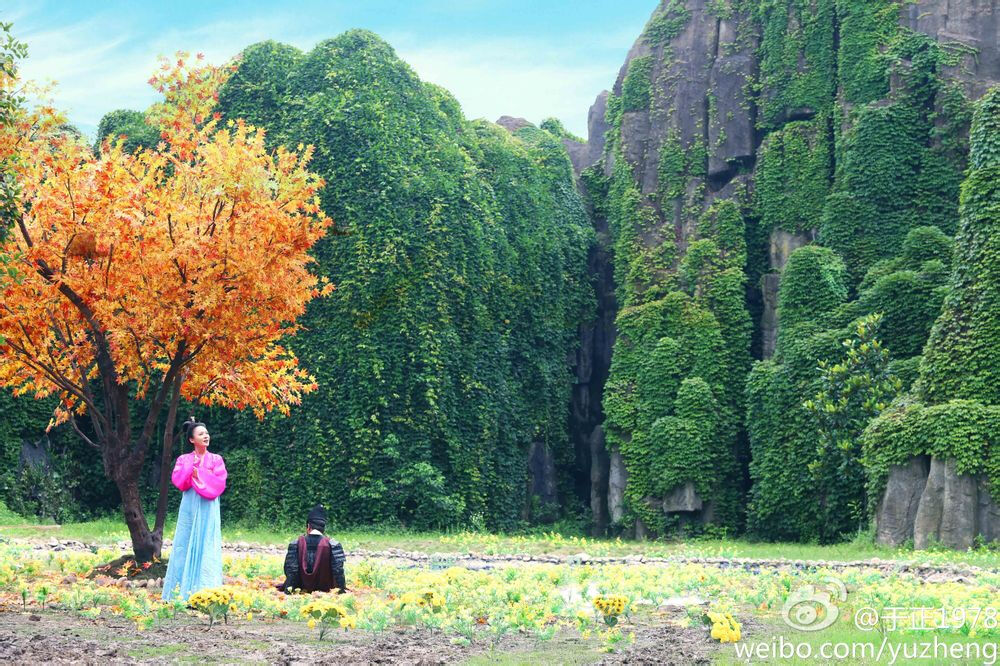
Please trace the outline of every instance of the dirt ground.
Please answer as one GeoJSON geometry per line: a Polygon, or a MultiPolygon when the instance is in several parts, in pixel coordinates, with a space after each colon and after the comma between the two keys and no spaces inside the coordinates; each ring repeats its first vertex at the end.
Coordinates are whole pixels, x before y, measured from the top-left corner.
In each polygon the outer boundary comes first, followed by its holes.
{"type": "Polygon", "coordinates": [[[708,664],[718,647],[700,627],[683,629],[668,624],[624,626],[625,631],[635,631],[635,643],[616,654],[603,653],[598,639],[583,640],[574,632],[561,633],[547,641],[516,633],[503,636],[494,643],[486,632],[468,645],[455,644],[453,636],[426,629],[392,628],[376,635],[361,631],[330,631],[322,642],[318,640],[318,631],[308,629],[304,624],[285,621],[240,621],[207,629],[207,623],[195,617],[174,618],[139,633],[131,622],[119,618],[91,620],[65,611],[23,612],[18,609],[0,610],[0,663],[100,664],[165,663],[252,663],[285,664],[326,662],[356,664],[398,664],[419,665],[492,662],[536,664],[708,664]]]}

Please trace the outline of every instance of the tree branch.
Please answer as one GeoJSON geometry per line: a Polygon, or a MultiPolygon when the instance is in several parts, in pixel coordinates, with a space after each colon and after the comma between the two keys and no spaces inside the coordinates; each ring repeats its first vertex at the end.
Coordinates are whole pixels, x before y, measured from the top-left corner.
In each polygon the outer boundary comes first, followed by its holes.
{"type": "Polygon", "coordinates": [[[79,427],[75,419],[75,417],[70,411],[70,420],[74,429],[79,436],[88,444],[94,448],[100,451],[101,447],[97,444],[93,442],[90,438],[85,435],[79,427]]]}

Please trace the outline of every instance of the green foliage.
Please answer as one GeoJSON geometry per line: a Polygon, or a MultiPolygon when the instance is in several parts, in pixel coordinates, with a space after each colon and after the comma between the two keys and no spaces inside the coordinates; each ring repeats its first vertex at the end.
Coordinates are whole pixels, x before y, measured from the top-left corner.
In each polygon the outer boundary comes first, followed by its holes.
{"type": "Polygon", "coordinates": [[[826,137],[827,119],[821,116],[813,120],[792,122],[767,136],[760,148],[755,181],[755,212],[765,229],[781,229],[794,234],[819,228],[822,208],[817,203],[823,201],[830,189],[831,169],[830,147],[826,137]]]}
{"type": "MultiPolygon", "coordinates": [[[[9,172],[17,155],[5,155],[0,161],[0,240],[4,239],[9,228],[13,223],[13,207],[19,195],[19,186],[9,172]]],[[[11,32],[12,24],[0,22],[0,75],[11,79],[17,75],[18,62],[27,56],[27,45],[17,40],[11,32]]],[[[0,92],[0,126],[9,126],[14,122],[17,114],[24,102],[23,96],[5,86],[0,92]]],[[[0,270],[4,269],[4,257],[0,254],[0,270]]],[[[0,272],[0,278],[7,277],[14,278],[14,275],[4,276],[0,272]]]]}
{"type": "Polygon", "coordinates": [[[220,108],[227,117],[241,116],[266,128],[271,144],[313,144],[317,148],[311,166],[327,180],[321,203],[339,228],[315,249],[318,266],[338,286],[333,296],[311,304],[294,345],[303,365],[313,371],[321,388],[287,418],[273,417],[260,424],[243,415],[215,415],[227,451],[253,450],[261,471],[259,499],[263,519],[302,514],[320,500],[331,507],[331,519],[340,524],[397,521],[420,526],[455,525],[481,513],[491,528],[515,526],[525,505],[526,446],[536,438],[549,446],[565,474],[573,462],[564,420],[570,385],[566,353],[573,348],[578,323],[591,315],[590,289],[584,269],[592,234],[573,182],[569,161],[559,139],[540,129],[514,137],[490,123],[466,123],[454,98],[441,88],[421,82],[384,41],[362,30],[319,43],[309,54],[271,42],[246,48],[238,71],[220,93],[220,108]]]}
{"type": "Polygon", "coordinates": [[[851,334],[837,326],[837,314],[847,297],[846,274],[842,260],[830,249],[818,246],[805,246],[790,255],[783,274],[778,303],[779,331],[775,358],[754,364],[746,385],[746,421],[751,454],[750,473],[752,482],[748,510],[748,529],[758,536],[770,539],[813,540],[824,536],[824,523],[815,495],[815,481],[809,467],[816,459],[816,445],[820,435],[816,420],[803,404],[803,399],[820,391],[820,378],[815,370],[820,360],[834,361],[844,354],[842,341],[851,334]]]}
{"type": "Polygon", "coordinates": [[[45,428],[55,405],[52,400],[33,400],[29,397],[14,397],[6,391],[0,391],[0,500],[13,510],[27,516],[62,521],[99,515],[115,508],[118,493],[105,477],[100,459],[65,426],[54,429],[46,436],[45,428]],[[22,446],[43,442],[45,459],[33,464],[22,459],[22,446]]]}
{"type": "Polygon", "coordinates": [[[795,250],[790,256],[783,272],[781,288],[779,292],[778,315],[781,329],[778,345],[780,351],[783,347],[783,342],[793,342],[803,335],[802,329],[813,330],[819,325],[823,314],[831,312],[847,299],[846,274],[844,263],[837,254],[828,248],[820,246],[807,246],[795,250]]]}
{"type": "Polygon", "coordinates": [[[819,437],[814,460],[809,465],[815,484],[821,522],[820,539],[830,541],[863,526],[868,517],[868,499],[864,493],[865,479],[864,468],[861,463],[861,435],[869,421],[883,410],[902,388],[902,382],[889,372],[889,350],[876,338],[883,316],[876,314],[860,318],[851,338],[844,341],[845,354],[838,362],[819,361],[820,386],[813,398],[804,402],[803,406],[815,417],[818,427],[819,437]]]}
{"type": "Polygon", "coordinates": [[[568,131],[563,125],[561,121],[554,117],[550,117],[543,120],[540,125],[540,129],[544,130],[549,132],[558,138],[563,138],[582,143],[586,143],[586,140],[579,137],[568,131]]]}
{"type": "Polygon", "coordinates": [[[872,102],[882,97],[889,91],[888,57],[884,52],[884,47],[899,31],[900,0],[836,0],[836,10],[839,27],[838,73],[846,101],[854,103],[872,102]]]}
{"type": "MultiPolygon", "coordinates": [[[[958,474],[983,475],[988,479],[993,497],[1000,500],[1000,318],[1000,192],[1000,146],[995,138],[1000,125],[1000,88],[994,88],[978,102],[971,132],[970,168],[962,185],[961,214],[949,290],[926,345],[919,379],[910,395],[871,423],[865,433],[865,461],[870,496],[876,497],[883,492],[890,465],[906,463],[912,456],[929,455],[940,460],[955,460],[958,474]]],[[[906,254],[924,258],[913,246],[906,254]]]]}
{"type": "Polygon", "coordinates": [[[641,39],[652,46],[665,46],[682,32],[689,22],[692,15],[682,0],[668,0],[663,8],[657,10],[644,28],[641,39]]]}
{"type": "Polygon", "coordinates": [[[632,58],[629,62],[627,72],[622,85],[622,103],[624,112],[637,111],[645,111],[649,109],[651,98],[651,78],[653,57],[649,55],[632,58]]]}
{"type": "Polygon", "coordinates": [[[907,463],[914,456],[929,455],[942,460],[955,460],[957,474],[982,475],[989,479],[991,494],[1000,502],[1000,406],[984,404],[978,401],[958,399],[931,406],[910,399],[893,406],[870,423],[864,434],[863,445],[869,498],[881,497],[891,465],[907,463]]]}
{"type": "Polygon", "coordinates": [[[610,181],[604,174],[603,163],[600,162],[583,170],[580,175],[580,179],[583,183],[588,206],[594,216],[603,219],[607,219],[609,215],[608,206],[608,192],[610,185],[610,181]]]}
{"type": "MultiPolygon", "coordinates": [[[[954,232],[957,215],[958,187],[964,165],[965,145],[960,127],[967,116],[966,103],[958,92],[942,87],[937,71],[949,62],[950,55],[926,36],[903,32],[894,38],[885,55],[876,57],[886,76],[895,71],[901,84],[890,101],[858,106],[847,118],[847,126],[838,139],[836,192],[827,199],[819,234],[820,241],[843,255],[854,286],[877,261],[894,256],[909,231],[918,226],[937,226],[947,235],[954,232]],[[947,140],[942,139],[941,128],[948,128],[947,140]]],[[[874,11],[879,2],[863,5],[874,11]]]]}
{"type": "Polygon", "coordinates": [[[145,115],[141,112],[132,110],[120,109],[106,114],[101,118],[97,130],[97,136],[94,147],[95,153],[100,153],[101,147],[105,140],[109,138],[114,140],[124,135],[123,148],[126,152],[133,153],[140,148],[148,150],[155,148],[161,140],[160,134],[156,129],[145,122],[145,115]]]}
{"type": "Polygon", "coordinates": [[[241,55],[240,66],[233,74],[219,94],[219,104],[231,118],[244,118],[248,123],[274,131],[283,127],[283,120],[290,111],[288,105],[293,75],[303,57],[302,53],[294,47],[273,41],[265,41],[245,48],[241,55]]]}
{"type": "Polygon", "coordinates": [[[738,415],[742,410],[742,383],[749,366],[750,319],[744,302],[746,250],[744,219],[736,201],[718,201],[697,218],[684,255],[677,258],[672,228],[661,238],[662,228],[648,200],[641,195],[624,160],[617,159],[605,204],[614,241],[616,280],[621,308],[617,320],[618,333],[604,395],[608,444],[621,450],[629,476],[625,493],[629,511],[655,533],[663,533],[670,524],[661,507],[664,496],[690,480],[703,500],[714,504],[719,522],[735,528],[739,520],[739,499],[735,476],[739,438],[738,415]]]}
{"type": "Polygon", "coordinates": [[[228,475],[226,491],[222,496],[223,511],[228,519],[249,525],[262,523],[262,515],[266,513],[261,501],[265,496],[265,480],[259,457],[250,449],[238,449],[227,453],[225,460],[228,475]]]}
{"type": "Polygon", "coordinates": [[[961,190],[961,220],[955,243],[955,263],[942,313],[935,324],[928,343],[921,375],[922,396],[930,405],[957,399],[976,400],[985,405],[1000,405],[1000,144],[995,137],[1000,124],[1000,89],[994,88],[978,103],[971,133],[970,168],[961,190]]]}
{"type": "Polygon", "coordinates": [[[760,66],[759,80],[760,94],[760,125],[769,128],[776,128],[789,118],[804,113],[822,113],[831,107],[836,85],[837,52],[834,44],[835,0],[776,0],[772,2],[756,2],[751,4],[751,10],[761,29],[761,38],[758,50],[760,66]]]}

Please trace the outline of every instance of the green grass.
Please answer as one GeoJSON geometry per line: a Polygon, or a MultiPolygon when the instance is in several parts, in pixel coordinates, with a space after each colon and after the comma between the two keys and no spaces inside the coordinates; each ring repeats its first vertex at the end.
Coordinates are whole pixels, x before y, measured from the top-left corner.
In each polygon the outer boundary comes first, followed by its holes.
{"type": "Polygon", "coordinates": [[[180,657],[182,653],[186,653],[188,646],[181,644],[171,644],[167,645],[145,646],[128,650],[127,653],[130,657],[141,660],[162,657],[180,657]]]}
{"type": "Polygon", "coordinates": [[[30,521],[8,509],[4,503],[0,501],[0,526],[13,525],[19,525],[26,524],[30,521]]]}
{"type": "MultiPolygon", "coordinates": [[[[534,531],[529,533],[503,535],[464,531],[438,532],[417,532],[394,527],[373,527],[364,529],[330,530],[330,535],[340,540],[348,552],[357,550],[382,551],[390,548],[429,553],[455,553],[559,555],[566,556],[584,553],[591,557],[641,555],[652,557],[666,556],[841,561],[879,559],[932,564],[963,564],[1000,569],[1000,550],[995,547],[961,551],[942,549],[916,551],[906,548],[891,549],[878,546],[864,538],[833,545],[755,542],[743,539],[698,539],[667,541],[628,541],[591,538],[567,533],[534,531]]],[[[105,545],[128,540],[128,531],[120,519],[111,517],[85,522],[51,526],[34,525],[0,507],[0,537],[28,539],[70,539],[105,545]]],[[[296,524],[284,528],[227,524],[223,522],[223,538],[227,543],[244,542],[268,545],[285,545],[303,528],[296,524]]],[[[168,537],[174,533],[174,520],[168,520],[165,532],[168,537]]]]}

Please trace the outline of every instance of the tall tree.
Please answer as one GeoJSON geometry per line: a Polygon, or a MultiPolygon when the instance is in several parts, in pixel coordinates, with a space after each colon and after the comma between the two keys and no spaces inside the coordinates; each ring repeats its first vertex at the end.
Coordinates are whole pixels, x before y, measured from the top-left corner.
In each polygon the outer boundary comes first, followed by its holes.
{"type": "Polygon", "coordinates": [[[66,421],[102,456],[105,473],[118,487],[136,558],[144,561],[159,553],[162,544],[163,506],[151,530],[141,506],[138,479],[166,406],[164,458],[168,457],[178,398],[264,413],[273,409],[286,412],[316,385],[281,340],[297,331],[296,321],[309,301],[333,288],[310,272],[308,251],[332,224],[319,208],[317,194],[324,182],[306,169],[312,148],[266,150],[262,132],[238,120],[221,123],[214,110],[218,88],[233,70],[186,63],[188,55],[179,53],[176,64],[166,62],[150,82],[166,99],[150,111],[149,120],[162,131],[160,145],[128,154],[121,139],[106,142],[99,157],[72,135],[58,131],[59,118],[47,108],[21,114],[3,132],[0,144],[18,143],[19,158],[12,166],[20,191],[13,205],[15,230],[0,247],[0,253],[11,257],[12,278],[0,284],[0,383],[19,395],[58,396],[59,405],[49,426],[66,421]],[[90,419],[86,431],[76,421],[85,414],[90,419]]]}

